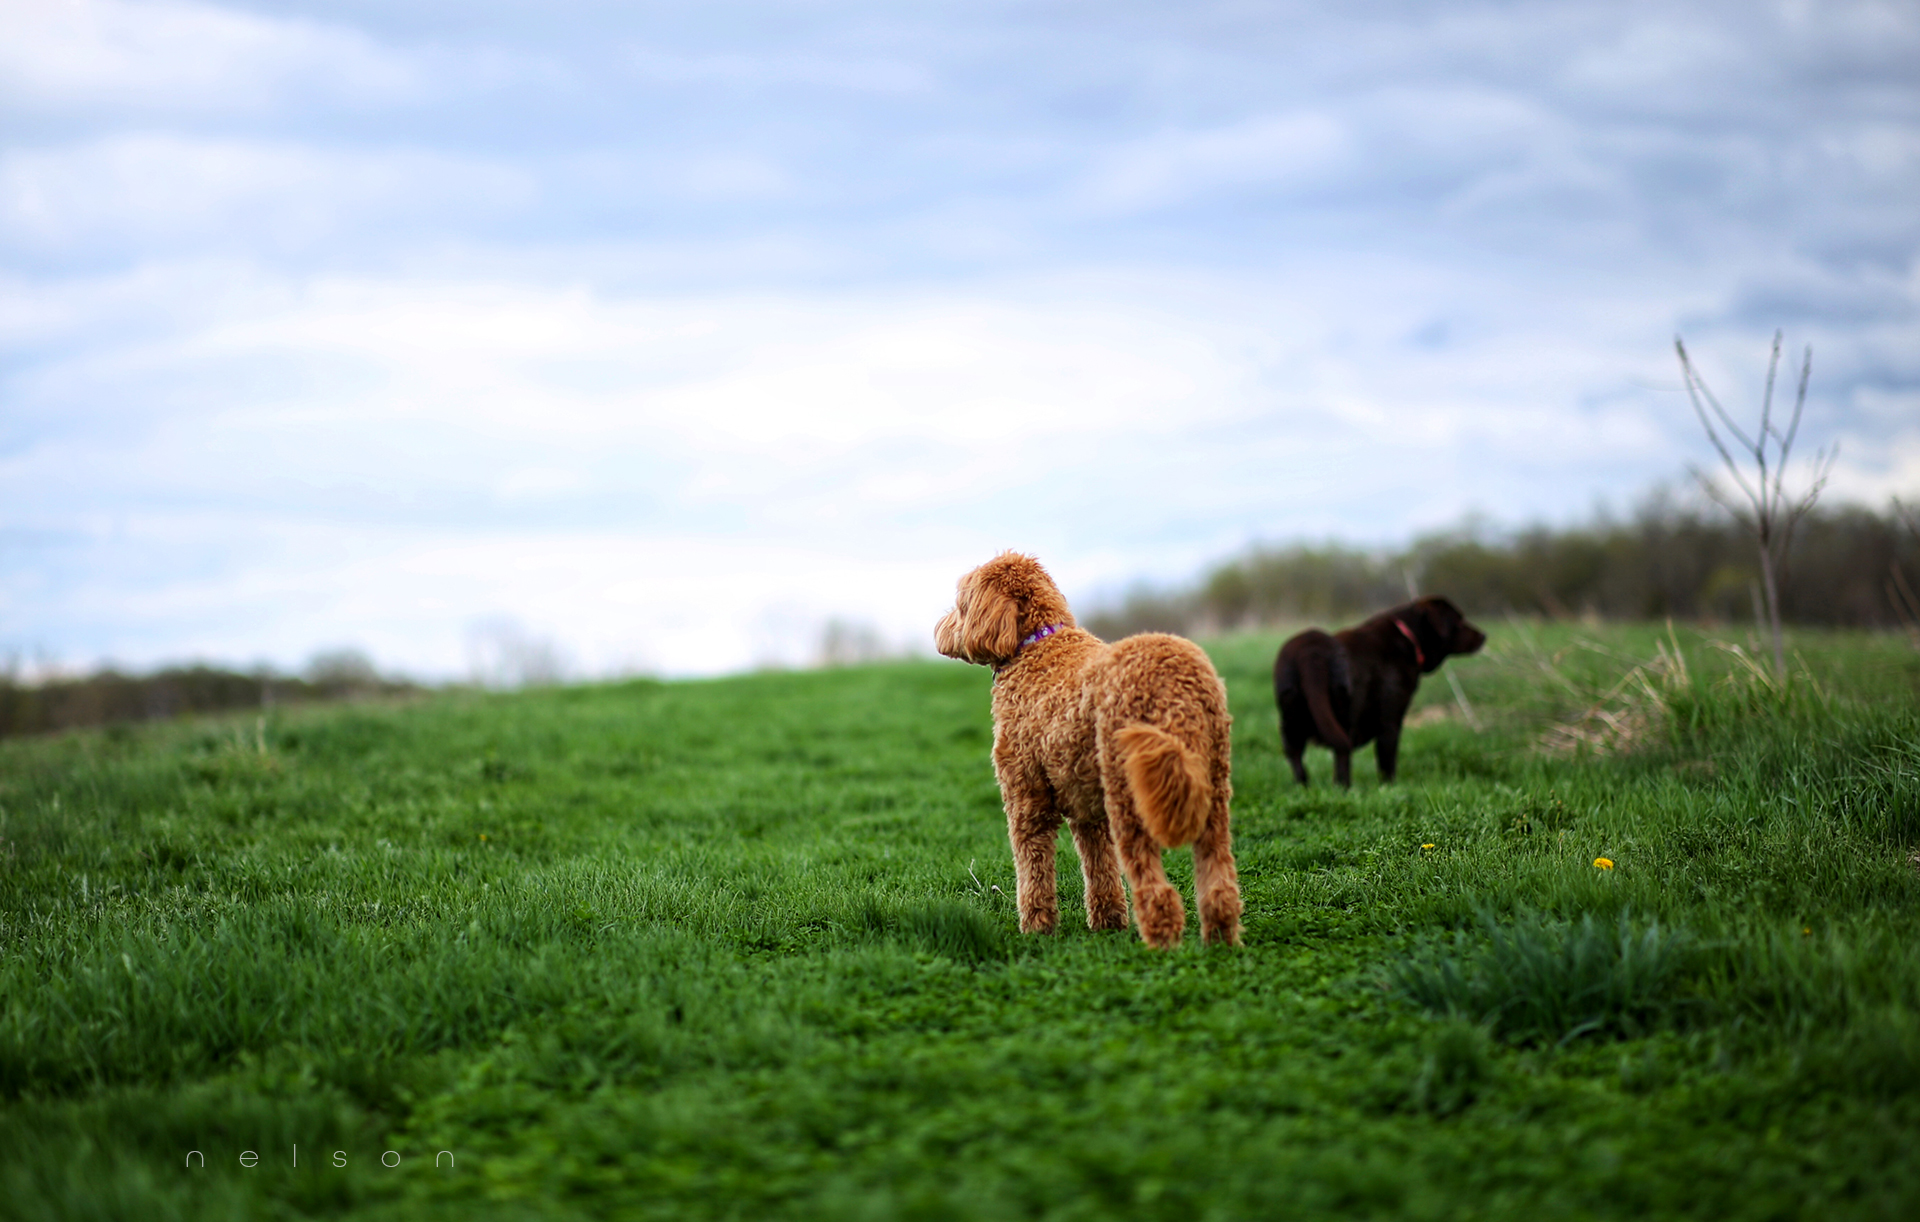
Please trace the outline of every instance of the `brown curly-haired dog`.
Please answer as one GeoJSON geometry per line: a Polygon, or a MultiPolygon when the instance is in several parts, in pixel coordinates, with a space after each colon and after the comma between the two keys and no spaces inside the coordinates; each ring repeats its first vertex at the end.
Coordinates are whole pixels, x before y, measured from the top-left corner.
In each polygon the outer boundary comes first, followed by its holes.
{"type": "Polygon", "coordinates": [[[1031,557],[1007,551],[963,576],[954,607],[935,626],[936,648],[947,656],[993,667],[994,765],[1007,812],[1022,932],[1052,933],[1058,924],[1054,845],[1060,824],[1068,823],[1082,863],[1088,924],[1094,929],[1122,929],[1128,920],[1121,870],[1132,887],[1134,916],[1143,940],[1157,948],[1177,945],[1185,924],[1184,902],[1163,871],[1162,850],[1192,844],[1203,940],[1236,944],[1242,908],[1231,845],[1229,716],[1224,686],[1204,652],[1187,640],[1164,634],[1143,634],[1109,645],[1078,627],[1062,595],[1041,565],[1031,557]]]}

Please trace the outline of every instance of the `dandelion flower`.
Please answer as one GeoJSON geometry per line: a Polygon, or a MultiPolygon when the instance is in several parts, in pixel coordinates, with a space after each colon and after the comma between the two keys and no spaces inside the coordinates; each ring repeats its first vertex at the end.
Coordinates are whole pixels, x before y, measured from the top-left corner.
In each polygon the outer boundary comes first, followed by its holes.
{"type": "Polygon", "coordinates": [[[1611,859],[1604,857],[1597,857],[1593,863],[1596,868],[1603,870],[1610,870],[1614,868],[1614,863],[1611,859]]]}
{"type": "Polygon", "coordinates": [[[482,841],[487,841],[489,838],[487,834],[481,833],[478,838],[482,841]]]}
{"type": "Polygon", "coordinates": [[[1812,931],[1810,927],[1803,927],[1803,936],[1810,936],[1812,931]]]}
{"type": "Polygon", "coordinates": [[[1420,846],[1423,850],[1430,850],[1436,847],[1434,843],[1425,843],[1420,846]]]}

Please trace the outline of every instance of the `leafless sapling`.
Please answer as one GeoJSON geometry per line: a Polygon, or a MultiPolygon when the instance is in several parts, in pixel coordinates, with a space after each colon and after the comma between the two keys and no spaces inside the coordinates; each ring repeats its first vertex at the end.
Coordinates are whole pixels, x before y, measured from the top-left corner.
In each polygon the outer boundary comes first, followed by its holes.
{"type": "Polygon", "coordinates": [[[1766,616],[1771,633],[1776,677],[1784,678],[1786,671],[1780,603],[1781,574],[1794,529],[1817,500],[1829,476],[1838,447],[1818,451],[1806,492],[1791,501],[1784,491],[1784,477],[1805,404],[1811,370],[1811,346],[1805,350],[1792,417],[1783,433],[1772,418],[1774,392],[1781,353],[1781,333],[1775,332],[1757,432],[1749,436],[1722,407],[1692,363],[1681,339],[1676,335],[1675,345],[1691,404],[1742,497],[1723,490],[1708,473],[1696,467],[1690,469],[1707,494],[1730,513],[1754,538],[1758,546],[1766,616]],[[1715,425],[1716,419],[1753,465],[1751,477],[1734,457],[1715,425]]]}

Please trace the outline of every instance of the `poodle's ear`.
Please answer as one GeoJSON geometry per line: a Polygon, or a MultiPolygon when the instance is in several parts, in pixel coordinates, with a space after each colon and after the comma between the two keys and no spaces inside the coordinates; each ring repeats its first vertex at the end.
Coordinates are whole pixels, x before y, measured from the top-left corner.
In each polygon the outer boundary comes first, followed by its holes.
{"type": "Polygon", "coordinates": [[[1019,646],[1019,607],[1016,601],[988,582],[977,582],[973,585],[961,628],[961,644],[967,655],[974,660],[998,663],[1013,657],[1019,646]]]}
{"type": "Polygon", "coordinates": [[[943,656],[965,660],[966,655],[960,637],[960,616],[956,610],[948,610],[935,625],[935,645],[937,652],[943,656]]]}

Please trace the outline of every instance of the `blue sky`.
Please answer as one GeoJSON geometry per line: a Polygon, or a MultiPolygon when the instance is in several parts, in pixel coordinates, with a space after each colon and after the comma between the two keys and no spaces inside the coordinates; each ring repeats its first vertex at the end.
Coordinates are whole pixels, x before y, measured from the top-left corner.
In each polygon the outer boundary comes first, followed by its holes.
{"type": "Polygon", "coordinates": [[[832,617],[921,648],[960,571],[1004,546],[1038,553],[1082,604],[1144,579],[1175,582],[1256,539],[1392,543],[1479,512],[1501,522],[1573,521],[1711,457],[1679,392],[1670,343],[1678,330],[1730,403],[1756,399],[1772,330],[1816,351],[1803,449],[1841,444],[1832,496],[1874,503],[1920,492],[1920,17],[1912,4],[1359,3],[211,4],[0,0],[0,648],[74,667],[197,658],[296,667],[316,649],[357,645],[390,669],[460,676],[504,635],[551,642],[578,673],[704,673],[805,658],[832,617]]]}

